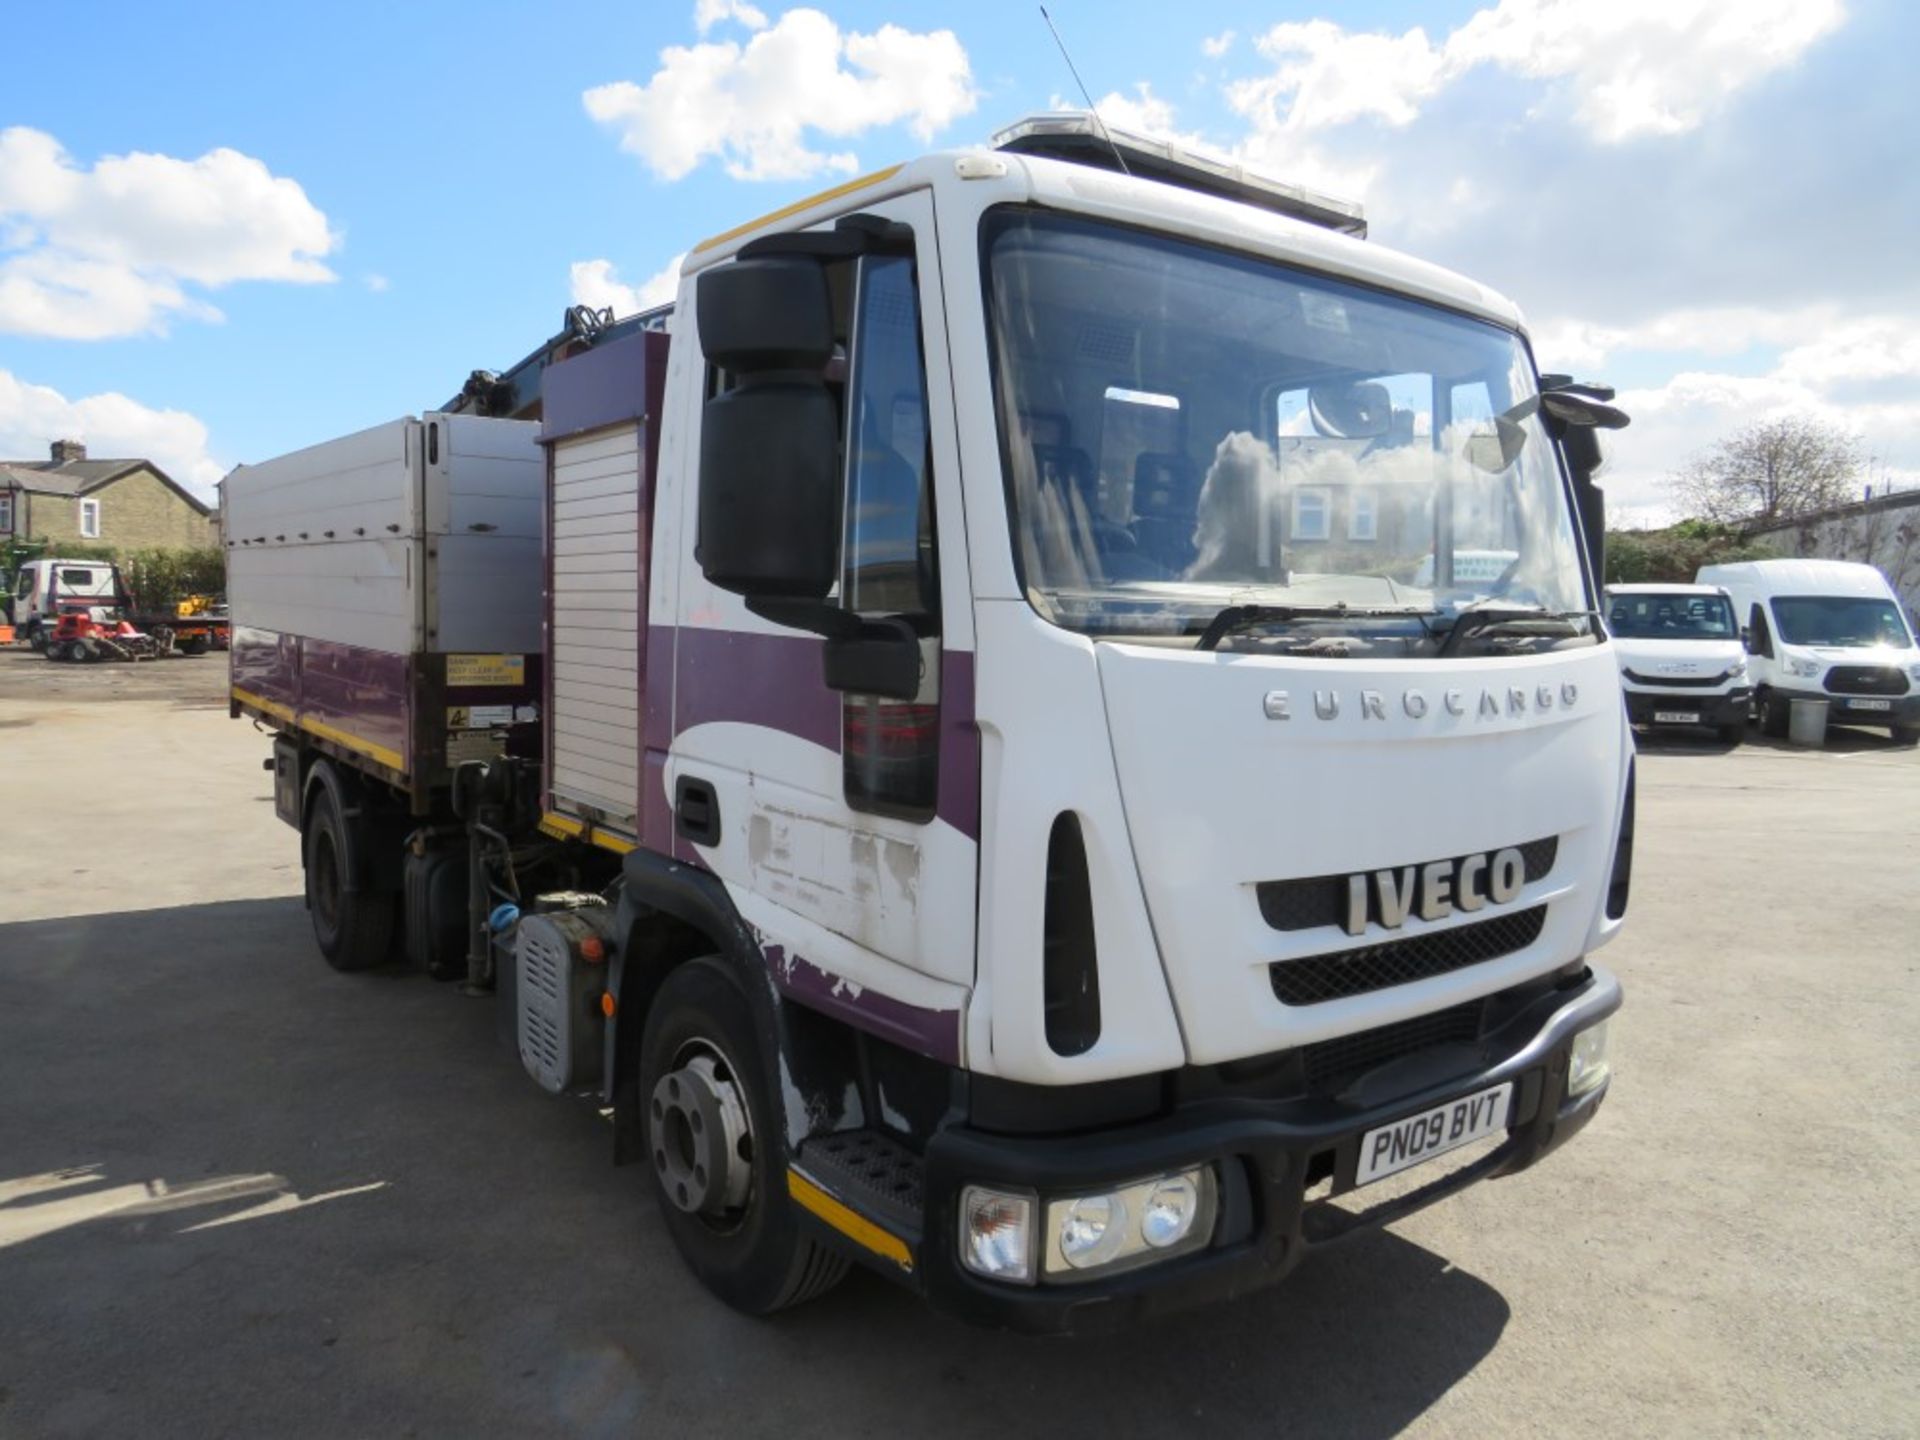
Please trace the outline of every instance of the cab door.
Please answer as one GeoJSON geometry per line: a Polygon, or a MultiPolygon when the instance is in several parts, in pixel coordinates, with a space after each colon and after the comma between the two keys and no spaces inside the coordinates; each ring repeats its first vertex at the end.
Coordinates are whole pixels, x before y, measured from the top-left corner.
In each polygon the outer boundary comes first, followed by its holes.
{"type": "MultiPolygon", "coordinates": [[[[864,1012],[854,1016],[916,1048],[958,1059],[960,1008],[972,977],[979,783],[972,701],[972,624],[939,264],[930,195],[919,192],[860,207],[861,223],[897,222],[887,249],[828,262],[836,344],[826,375],[840,417],[841,565],[829,605],[910,636],[919,653],[919,680],[911,697],[861,693],[856,676],[828,685],[822,634],[775,621],[705,581],[695,558],[698,485],[687,485],[680,514],[681,585],[675,634],[673,743],[666,778],[683,852],[725,879],[742,915],[779,957],[776,978],[864,1012]]],[[[699,344],[694,324],[676,330],[675,346],[699,344]]],[[[706,393],[713,396],[729,379],[708,366],[706,393]]]]}

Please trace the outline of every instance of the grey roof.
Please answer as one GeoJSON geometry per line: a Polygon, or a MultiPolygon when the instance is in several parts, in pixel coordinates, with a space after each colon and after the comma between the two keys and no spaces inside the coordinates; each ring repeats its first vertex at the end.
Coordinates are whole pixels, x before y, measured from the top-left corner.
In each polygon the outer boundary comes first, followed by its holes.
{"type": "Polygon", "coordinates": [[[89,459],[64,462],[0,460],[0,482],[36,493],[76,496],[82,495],[137,469],[146,468],[203,514],[211,514],[211,507],[181,486],[150,460],[137,459],[89,459]]]}

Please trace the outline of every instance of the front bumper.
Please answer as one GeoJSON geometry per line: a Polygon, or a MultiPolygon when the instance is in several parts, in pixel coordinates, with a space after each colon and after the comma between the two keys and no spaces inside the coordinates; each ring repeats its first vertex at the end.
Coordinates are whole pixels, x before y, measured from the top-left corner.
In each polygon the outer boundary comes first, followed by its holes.
{"type": "Polygon", "coordinates": [[[1034,1334],[1122,1329],[1146,1317],[1241,1295],[1278,1282],[1310,1249],[1401,1218],[1481,1180],[1518,1173],[1563,1144],[1592,1118],[1606,1094],[1606,1085],[1572,1101],[1563,1094],[1572,1037],[1618,1010],[1623,992],[1611,974],[1595,967],[1575,987],[1548,993],[1489,1038],[1490,1061],[1436,1083],[1394,1062],[1355,1081],[1336,1098],[1278,1100],[1214,1098],[1191,1101],[1154,1120],[1088,1134],[1007,1137],[959,1125],[938,1132],[927,1149],[919,1281],[933,1305],[975,1322],[1034,1334]],[[958,1258],[960,1190],[970,1183],[1035,1193],[1043,1216],[1046,1199],[1082,1194],[1202,1164],[1215,1166],[1220,1200],[1211,1243],[1201,1251],[1105,1279],[1023,1286],[985,1280],[963,1269],[958,1258]],[[1436,1160],[1437,1180],[1364,1210],[1336,1203],[1352,1188],[1362,1135],[1371,1130],[1509,1080],[1516,1085],[1506,1140],[1463,1167],[1436,1160]],[[1309,1201],[1310,1180],[1331,1164],[1331,1195],[1309,1201]]]}
{"type": "Polygon", "coordinates": [[[1663,727],[1678,724],[1693,724],[1717,728],[1747,722],[1753,689],[1746,684],[1723,692],[1705,692],[1693,689],[1666,691],[1625,688],[1624,693],[1630,722],[1635,725],[1663,727]],[[1658,720],[1658,715],[1694,715],[1694,720],[1682,722],[1658,720]]]}
{"type": "Polygon", "coordinates": [[[1834,693],[1821,689],[1792,689],[1776,685],[1769,692],[1780,701],[1816,700],[1828,703],[1828,722],[1872,726],[1920,726],[1920,691],[1911,691],[1903,696],[1863,696],[1834,693]],[[1886,709],[1857,707],[1853,701],[1887,701],[1886,709]]]}

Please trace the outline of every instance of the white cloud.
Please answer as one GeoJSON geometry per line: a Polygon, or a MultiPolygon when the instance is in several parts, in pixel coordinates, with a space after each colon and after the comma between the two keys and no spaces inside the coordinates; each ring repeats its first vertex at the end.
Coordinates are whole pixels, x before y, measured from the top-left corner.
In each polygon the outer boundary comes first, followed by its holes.
{"type": "Polygon", "coordinates": [[[155,410],[114,391],[71,400],[50,387],[27,383],[0,369],[0,457],[35,460],[46,458],[51,440],[69,438],[84,440],[93,456],[101,458],[146,458],[210,502],[214,485],[228,469],[209,454],[207,428],[196,416],[180,410],[155,410]]]}
{"type": "Polygon", "coordinates": [[[1575,119],[1590,136],[1607,144],[1692,130],[1732,94],[1798,59],[1809,46],[1838,27],[1845,15],[1840,0],[1617,0],[1502,0],[1496,8],[1481,10],[1437,44],[1419,26],[1398,34],[1350,31],[1326,19],[1277,24],[1255,38],[1256,48],[1276,65],[1269,73],[1230,86],[1228,102],[1254,124],[1250,143],[1260,151],[1286,150],[1282,138],[1369,118],[1394,128],[1409,125],[1436,94],[1479,67],[1490,66],[1530,79],[1564,82],[1574,102],[1575,119]]]}
{"type": "Polygon", "coordinates": [[[369,272],[362,277],[363,283],[370,292],[377,293],[385,293],[390,287],[390,281],[385,275],[369,272]]]}
{"type": "Polygon", "coordinates": [[[1234,29],[1227,29],[1219,34],[1202,40],[1201,47],[1203,54],[1209,58],[1217,59],[1222,58],[1231,50],[1237,37],[1234,29]]]}
{"type": "Polygon", "coordinates": [[[103,157],[90,169],[80,167],[51,134],[15,126],[0,132],[0,331],[72,339],[97,339],[161,331],[173,317],[216,320],[220,312],[196,293],[249,279],[311,284],[335,278],[321,259],[337,245],[326,218],[294,180],[275,176],[257,159],[223,147],[190,161],[146,152],[103,157]]]}
{"type": "Polygon", "coordinates": [[[570,286],[572,302],[598,309],[610,307],[618,318],[672,302],[677,295],[680,268],[685,258],[683,251],[674,257],[659,271],[635,287],[621,281],[612,262],[603,258],[574,262],[570,267],[570,286]]]}
{"type": "Polygon", "coordinates": [[[869,34],[845,32],[817,9],[789,10],[748,40],[669,47],[661,52],[659,67],[645,85],[623,80],[586,90],[582,100],[591,118],[618,133],[621,145],[665,180],[679,179],[714,158],[736,179],[785,180],[859,168],[852,151],[811,149],[808,132],[842,141],[879,127],[905,122],[923,143],[976,106],[977,98],[965,50],[950,29],[917,34],[890,23],[869,34]]]}
{"type": "Polygon", "coordinates": [[[764,29],[768,23],[764,12],[743,0],[697,0],[695,8],[695,27],[702,36],[717,24],[731,20],[750,30],[764,29]]]}

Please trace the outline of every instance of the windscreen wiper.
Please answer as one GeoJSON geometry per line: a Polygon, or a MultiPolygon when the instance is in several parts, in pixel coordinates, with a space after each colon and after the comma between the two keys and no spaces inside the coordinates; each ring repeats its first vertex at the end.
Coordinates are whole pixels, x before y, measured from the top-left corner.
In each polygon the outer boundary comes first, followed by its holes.
{"type": "Polygon", "coordinates": [[[1330,619],[1334,620],[1417,617],[1429,613],[1407,608],[1357,608],[1342,604],[1330,606],[1275,606],[1249,604],[1228,606],[1217,612],[1200,635],[1195,647],[1203,651],[1216,649],[1222,640],[1231,633],[1264,625],[1282,625],[1303,619],[1330,619]]]}
{"type": "Polygon", "coordinates": [[[1487,606],[1462,611],[1448,630],[1435,654],[1435,658],[1445,658],[1454,653],[1470,635],[1490,636],[1565,637],[1582,633],[1571,623],[1576,620],[1599,621],[1598,612],[1588,609],[1549,611],[1535,607],[1487,606]]]}

